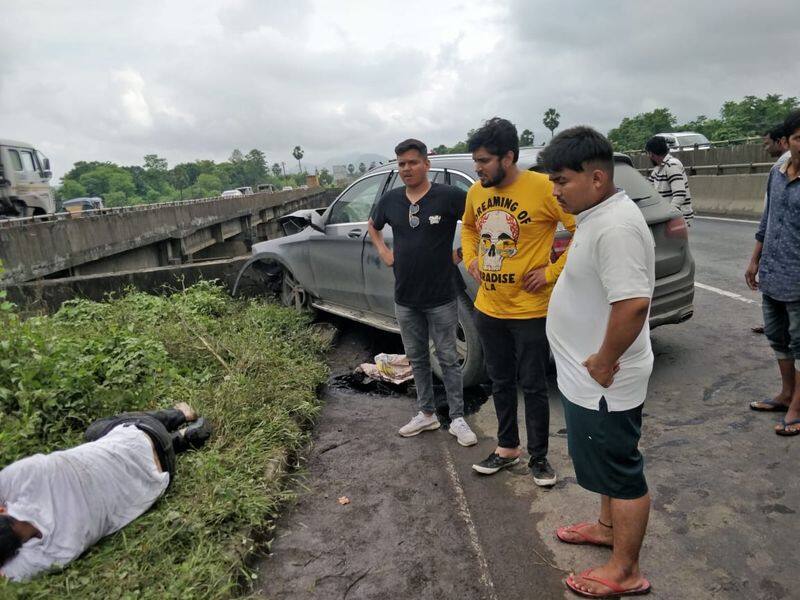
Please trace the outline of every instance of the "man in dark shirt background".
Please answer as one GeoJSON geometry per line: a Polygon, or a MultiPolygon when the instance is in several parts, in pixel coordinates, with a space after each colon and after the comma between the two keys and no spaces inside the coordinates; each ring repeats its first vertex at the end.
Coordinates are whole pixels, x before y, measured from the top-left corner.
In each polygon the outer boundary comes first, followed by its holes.
{"type": "Polygon", "coordinates": [[[411,364],[416,387],[419,412],[398,433],[404,437],[414,436],[424,431],[438,429],[440,424],[436,414],[429,351],[429,339],[433,341],[437,358],[441,366],[451,421],[449,430],[463,447],[477,443],[477,438],[463,418],[463,385],[456,344],[458,316],[454,262],[458,260],[452,249],[456,225],[464,210],[466,194],[463,190],[447,185],[431,184],[427,176],[430,166],[425,143],[415,139],[407,139],[395,147],[399,174],[405,186],[392,189],[379,200],[369,221],[369,234],[383,262],[393,268],[395,276],[395,311],[407,357],[411,364]],[[380,231],[388,224],[392,228],[394,250],[388,248],[380,231]]]}
{"type": "Polygon", "coordinates": [[[756,243],[750,263],[745,273],[746,282],[751,289],[761,291],[765,334],[776,356],[781,376],[781,390],[776,396],[749,403],[752,410],[787,413],[774,429],[778,435],[793,436],[800,434],[800,110],[794,110],[784,121],[783,131],[790,153],[788,160],[776,163],[771,169],[767,185],[766,206],[756,235],[756,243]]]}

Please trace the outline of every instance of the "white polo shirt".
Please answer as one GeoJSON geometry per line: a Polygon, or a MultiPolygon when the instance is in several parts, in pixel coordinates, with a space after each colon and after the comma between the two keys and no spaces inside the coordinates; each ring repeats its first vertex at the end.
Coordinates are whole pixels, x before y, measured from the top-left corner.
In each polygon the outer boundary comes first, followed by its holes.
{"type": "Polygon", "coordinates": [[[558,387],[568,400],[585,408],[599,410],[600,397],[605,397],[609,412],[624,411],[644,403],[653,359],[647,320],[633,343],[620,358],[620,369],[609,388],[604,388],[592,378],[582,363],[591,355],[599,351],[605,336],[612,303],[627,299],[643,297],[652,298],[655,281],[655,245],[652,235],[640,210],[624,191],[619,191],[610,198],[576,216],[577,229],[570,246],[566,264],[552,292],[547,319],[547,335],[556,362],[558,387]]]}

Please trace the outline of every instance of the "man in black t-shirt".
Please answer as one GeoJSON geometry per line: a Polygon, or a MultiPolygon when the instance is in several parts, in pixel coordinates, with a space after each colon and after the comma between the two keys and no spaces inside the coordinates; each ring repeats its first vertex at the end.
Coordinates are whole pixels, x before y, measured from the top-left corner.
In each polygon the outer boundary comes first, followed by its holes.
{"type": "Polygon", "coordinates": [[[463,214],[466,195],[464,191],[448,185],[431,184],[427,176],[430,165],[425,144],[418,140],[408,139],[395,148],[398,171],[405,185],[387,192],[378,202],[369,221],[369,234],[384,264],[393,267],[395,278],[395,311],[406,353],[411,363],[417,390],[419,412],[398,431],[401,436],[412,437],[424,431],[438,429],[440,424],[436,416],[429,351],[429,338],[433,341],[442,372],[452,422],[449,429],[462,446],[477,444],[477,439],[463,418],[463,386],[456,345],[458,318],[456,277],[458,272],[454,265],[459,259],[452,249],[456,224],[463,214]],[[386,223],[392,227],[394,250],[385,245],[381,231],[386,223]]]}

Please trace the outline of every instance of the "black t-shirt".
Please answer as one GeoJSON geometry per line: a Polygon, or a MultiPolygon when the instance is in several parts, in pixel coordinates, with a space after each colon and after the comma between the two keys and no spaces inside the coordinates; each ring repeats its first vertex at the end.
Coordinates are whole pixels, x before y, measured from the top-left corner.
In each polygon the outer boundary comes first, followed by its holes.
{"type": "Polygon", "coordinates": [[[419,224],[412,228],[410,224],[409,211],[412,204],[407,198],[405,186],[388,191],[378,202],[371,216],[375,228],[381,230],[386,223],[392,227],[393,239],[395,286],[395,300],[397,304],[413,308],[428,308],[442,305],[454,300],[456,292],[454,277],[458,272],[452,260],[453,240],[457,221],[462,217],[465,205],[466,193],[462,190],[452,186],[434,183],[426,194],[417,203],[420,210],[414,214],[419,220],[419,224]]]}

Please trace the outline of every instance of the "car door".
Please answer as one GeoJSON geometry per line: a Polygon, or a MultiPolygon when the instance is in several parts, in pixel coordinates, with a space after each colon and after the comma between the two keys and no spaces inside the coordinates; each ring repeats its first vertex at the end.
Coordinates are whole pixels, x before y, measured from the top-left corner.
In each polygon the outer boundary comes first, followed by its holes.
{"type": "MultiPolygon", "coordinates": [[[[367,235],[364,248],[364,272],[366,295],[371,311],[385,316],[394,317],[394,290],[395,280],[393,268],[386,266],[380,258],[375,247],[367,235]]],[[[431,169],[428,174],[429,180],[433,183],[445,183],[445,173],[443,169],[431,169]]],[[[393,189],[404,185],[397,172],[393,171],[390,177],[389,189],[393,189]]],[[[393,248],[393,237],[391,227],[387,225],[382,230],[384,240],[389,247],[393,248]]]]}
{"type": "Polygon", "coordinates": [[[368,308],[364,287],[364,278],[362,264],[364,241],[367,236],[367,222],[375,201],[382,194],[388,174],[384,172],[362,178],[349,187],[335,202],[327,213],[324,235],[316,236],[309,240],[311,264],[320,299],[340,305],[363,310],[368,308]]]}

